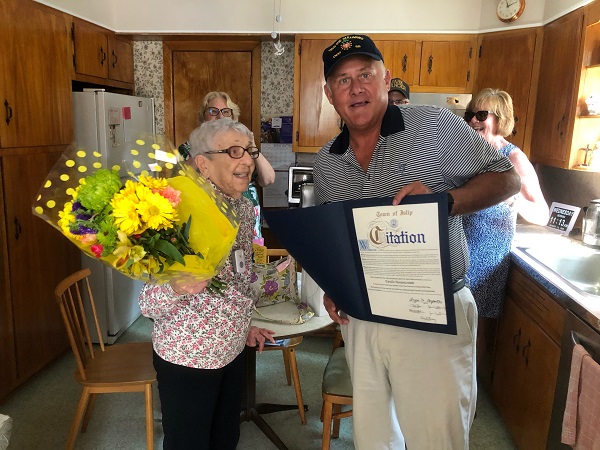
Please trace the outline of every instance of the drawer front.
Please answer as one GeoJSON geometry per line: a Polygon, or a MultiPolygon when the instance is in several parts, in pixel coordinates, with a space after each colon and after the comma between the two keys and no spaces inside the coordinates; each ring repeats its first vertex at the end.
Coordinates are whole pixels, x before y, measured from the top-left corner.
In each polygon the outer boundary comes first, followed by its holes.
{"type": "Polygon", "coordinates": [[[560,345],[565,317],[566,311],[548,292],[534,281],[519,268],[512,266],[510,271],[508,283],[508,291],[511,295],[519,304],[536,322],[548,335],[550,338],[560,345]]]}

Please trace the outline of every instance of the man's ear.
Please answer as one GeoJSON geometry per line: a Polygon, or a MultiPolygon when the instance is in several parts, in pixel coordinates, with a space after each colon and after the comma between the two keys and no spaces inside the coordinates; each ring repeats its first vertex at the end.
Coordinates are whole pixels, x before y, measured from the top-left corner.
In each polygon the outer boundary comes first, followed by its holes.
{"type": "Polygon", "coordinates": [[[324,91],[325,94],[329,102],[329,103],[333,105],[332,100],[331,91],[327,83],[325,83],[323,87],[324,91]]]}
{"type": "Polygon", "coordinates": [[[384,80],[386,84],[387,91],[389,92],[390,88],[391,78],[391,74],[389,70],[390,69],[386,69],[386,72],[384,76],[384,80]]]}
{"type": "Polygon", "coordinates": [[[210,164],[208,158],[202,155],[197,155],[194,159],[194,164],[195,162],[196,166],[204,178],[209,179],[210,175],[210,172],[209,168],[210,164]]]}

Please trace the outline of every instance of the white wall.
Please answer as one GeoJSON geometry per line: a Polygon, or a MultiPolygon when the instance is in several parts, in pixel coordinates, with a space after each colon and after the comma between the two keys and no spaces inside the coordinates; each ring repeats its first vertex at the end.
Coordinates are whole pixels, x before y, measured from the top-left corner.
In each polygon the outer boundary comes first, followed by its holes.
{"type": "MultiPolygon", "coordinates": [[[[332,32],[336,33],[359,32],[478,32],[482,0],[420,0],[416,2],[408,2],[400,0],[281,0],[281,30],[282,34],[306,32],[332,32]]],[[[273,28],[274,7],[273,0],[230,0],[226,1],[198,0],[102,0],[36,0],[119,32],[152,33],[186,32],[195,33],[204,32],[213,33],[228,32],[269,34],[273,28]]]]}
{"type": "Polygon", "coordinates": [[[584,5],[592,2],[594,0],[545,0],[544,22],[549,22],[555,19],[584,5]]]}
{"type": "Polygon", "coordinates": [[[282,19],[280,26],[282,34],[308,33],[389,32],[431,32],[464,33],[536,26],[544,24],[592,1],[588,0],[528,0],[525,11],[520,19],[510,24],[505,24],[496,18],[496,7],[499,0],[420,0],[416,2],[397,0],[231,0],[218,2],[211,0],[104,0],[35,0],[118,32],[147,33],[238,33],[269,34],[273,29],[274,5],[278,11],[280,1],[282,19]]]}

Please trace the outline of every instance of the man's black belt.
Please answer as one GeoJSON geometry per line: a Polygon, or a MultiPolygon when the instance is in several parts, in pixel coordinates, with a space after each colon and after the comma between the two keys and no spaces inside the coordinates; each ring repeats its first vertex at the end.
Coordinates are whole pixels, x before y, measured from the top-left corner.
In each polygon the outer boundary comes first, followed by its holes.
{"type": "Polygon", "coordinates": [[[453,293],[455,293],[462,289],[465,285],[465,280],[462,278],[460,278],[452,283],[452,287],[453,293]]]}

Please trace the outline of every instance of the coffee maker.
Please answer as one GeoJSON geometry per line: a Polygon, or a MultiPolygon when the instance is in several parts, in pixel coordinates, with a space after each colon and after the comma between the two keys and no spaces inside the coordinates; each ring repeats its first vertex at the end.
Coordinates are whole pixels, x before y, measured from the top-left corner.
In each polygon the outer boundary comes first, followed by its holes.
{"type": "Polygon", "coordinates": [[[582,240],[584,245],[590,246],[596,248],[600,248],[600,199],[596,199],[591,201],[589,206],[585,210],[585,215],[583,219],[582,234],[582,240]]]}

